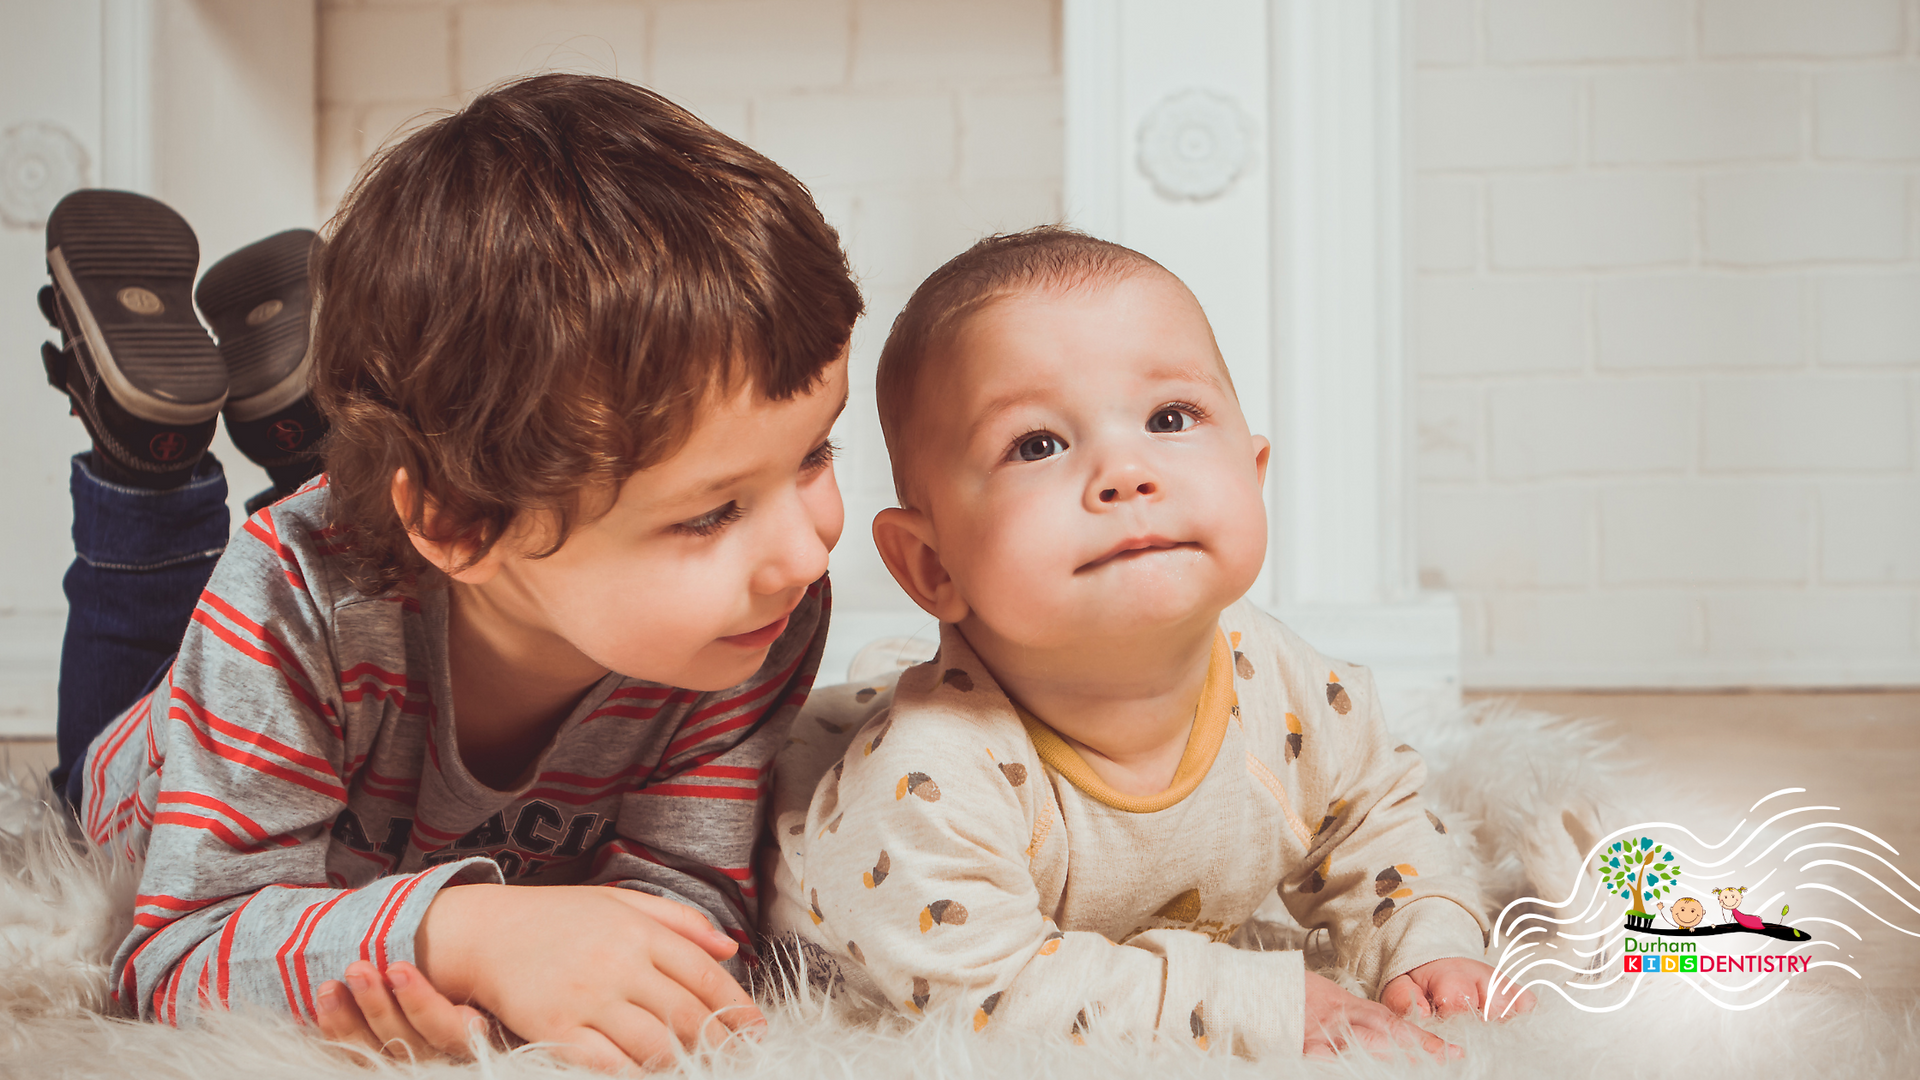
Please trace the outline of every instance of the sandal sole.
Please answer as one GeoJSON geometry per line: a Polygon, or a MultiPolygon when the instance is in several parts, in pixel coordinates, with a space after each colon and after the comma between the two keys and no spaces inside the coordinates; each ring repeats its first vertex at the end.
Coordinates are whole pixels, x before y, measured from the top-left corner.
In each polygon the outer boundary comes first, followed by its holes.
{"type": "Polygon", "coordinates": [[[48,264],[66,313],[75,325],[64,328],[86,346],[80,353],[119,405],[135,417],[162,425],[194,425],[216,416],[227,397],[227,368],[195,313],[190,292],[198,259],[198,243],[184,219],[163,204],[135,193],[85,189],[67,196],[54,210],[47,225],[48,264]]]}
{"type": "Polygon", "coordinates": [[[307,266],[316,235],[310,230],[297,229],[276,234],[232,253],[207,271],[194,293],[198,306],[213,330],[228,372],[230,394],[224,409],[229,421],[248,422],[282,410],[307,393],[311,363],[309,355],[311,304],[307,266]]]}

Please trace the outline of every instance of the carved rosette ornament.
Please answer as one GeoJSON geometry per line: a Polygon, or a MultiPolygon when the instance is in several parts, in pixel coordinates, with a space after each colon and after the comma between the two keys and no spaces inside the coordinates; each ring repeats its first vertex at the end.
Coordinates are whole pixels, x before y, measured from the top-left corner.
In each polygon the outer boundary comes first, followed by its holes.
{"type": "Polygon", "coordinates": [[[1252,159],[1253,123],[1232,99],[1206,91],[1190,89],[1166,97],[1148,111],[1139,129],[1139,166],[1160,196],[1171,201],[1205,202],[1224,194],[1247,169],[1252,159]]]}
{"type": "Polygon", "coordinates": [[[7,226],[25,229],[43,229],[49,214],[61,197],[85,184],[88,159],[83,146],[69,131],[55,124],[30,122],[13,126],[0,135],[0,218],[7,226]]]}

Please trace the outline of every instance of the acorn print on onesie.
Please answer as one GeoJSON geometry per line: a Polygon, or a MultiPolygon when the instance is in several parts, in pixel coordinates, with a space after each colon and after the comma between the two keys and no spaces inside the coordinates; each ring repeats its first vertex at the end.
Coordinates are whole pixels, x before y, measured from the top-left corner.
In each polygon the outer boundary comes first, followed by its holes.
{"type": "Polygon", "coordinates": [[[1337,673],[1329,671],[1326,693],[1328,702],[1338,714],[1345,715],[1351,711],[1352,701],[1347,691],[1340,682],[1337,673]]]}

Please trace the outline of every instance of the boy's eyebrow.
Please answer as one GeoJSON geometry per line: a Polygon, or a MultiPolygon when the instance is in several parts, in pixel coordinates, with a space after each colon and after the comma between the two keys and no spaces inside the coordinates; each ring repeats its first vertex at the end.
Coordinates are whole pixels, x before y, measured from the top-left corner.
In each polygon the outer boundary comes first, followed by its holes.
{"type": "MultiPolygon", "coordinates": [[[[689,493],[688,498],[700,498],[735,485],[749,478],[759,470],[750,468],[735,474],[719,478],[702,485],[695,491],[689,493]]],[[[829,423],[829,428],[846,409],[850,401],[850,390],[842,399],[829,423]]]]}

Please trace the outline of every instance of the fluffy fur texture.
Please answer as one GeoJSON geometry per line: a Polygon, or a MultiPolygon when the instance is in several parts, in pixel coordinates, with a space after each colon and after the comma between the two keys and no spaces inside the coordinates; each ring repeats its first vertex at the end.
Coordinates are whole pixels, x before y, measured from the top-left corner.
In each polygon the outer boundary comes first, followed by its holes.
{"type": "MultiPolygon", "coordinates": [[[[679,1072],[700,1080],[887,1076],[961,1079],[1040,1075],[1097,1080],[1148,1076],[1170,1080],[1271,1076],[1494,1078],[1550,1075],[1720,1077],[1741,1080],[1777,1076],[1875,1077],[1920,1075],[1920,1008],[1886,1004],[1864,993],[1795,989],[1750,1012],[1723,1012],[1676,980],[1660,982],[1618,1013],[1586,1015],[1545,994],[1535,1014],[1499,1025],[1461,1017],[1428,1025],[1467,1051],[1464,1062],[1386,1060],[1355,1051],[1332,1060],[1259,1062],[1093,1033],[1084,1046],[1059,1038],[975,1034],[965,1017],[939,1017],[911,1024],[803,994],[772,1005],[767,1037],[683,1060],[679,1072]]],[[[104,1080],[177,1076],[229,1080],[369,1076],[525,1078],[583,1074],[530,1047],[509,1053],[486,1051],[472,1064],[398,1062],[331,1047],[284,1019],[238,1013],[196,1029],[180,1030],[104,1017],[107,966],[132,906],[134,868],[78,845],[42,790],[0,782],[0,1076],[57,1076],[104,1080]]],[[[1494,909],[1521,895],[1564,892],[1591,840],[1632,819],[1621,816],[1636,793],[1625,770],[1610,762],[1603,731],[1541,714],[1479,705],[1401,731],[1426,754],[1432,773],[1426,796],[1473,859],[1494,909]]],[[[1277,920],[1260,935],[1275,945],[1304,939],[1300,929],[1277,920]]]]}

